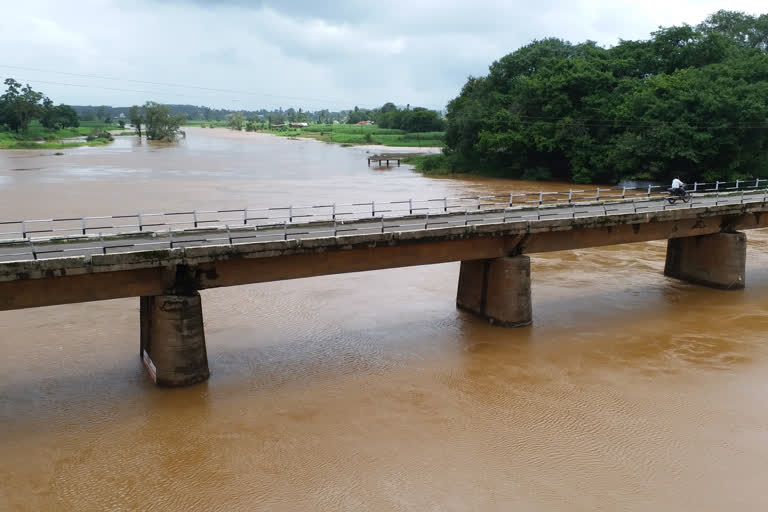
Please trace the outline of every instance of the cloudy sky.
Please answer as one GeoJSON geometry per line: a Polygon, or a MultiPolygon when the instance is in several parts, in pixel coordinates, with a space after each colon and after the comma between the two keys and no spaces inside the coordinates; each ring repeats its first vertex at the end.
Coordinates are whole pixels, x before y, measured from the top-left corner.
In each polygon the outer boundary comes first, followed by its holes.
{"type": "Polygon", "coordinates": [[[0,0],[0,77],[14,77],[44,92],[56,102],[123,106],[150,100],[168,103],[188,103],[235,109],[288,107],[337,110],[354,106],[373,107],[387,102],[441,108],[456,95],[468,75],[483,75],[492,61],[535,39],[555,35],[575,42],[591,39],[607,46],[621,39],[644,39],[657,27],[685,23],[695,24],[721,7],[756,14],[768,12],[766,0],[513,0],[501,1],[407,0],[399,1],[375,0],[111,0],[41,1],[0,0]]]}

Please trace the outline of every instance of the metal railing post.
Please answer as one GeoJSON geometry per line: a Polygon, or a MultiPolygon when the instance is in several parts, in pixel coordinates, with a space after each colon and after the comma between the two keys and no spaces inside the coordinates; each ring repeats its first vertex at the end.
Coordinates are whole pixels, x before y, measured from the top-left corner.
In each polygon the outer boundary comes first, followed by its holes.
{"type": "Polygon", "coordinates": [[[81,219],[82,233],[84,235],[88,234],[87,233],[87,229],[85,217],[82,217],[81,219]]]}
{"type": "Polygon", "coordinates": [[[541,190],[539,193],[539,197],[538,204],[541,205],[543,201],[543,193],[541,190]]]}
{"type": "Polygon", "coordinates": [[[143,231],[142,213],[138,213],[137,216],[138,221],[138,225],[139,231],[143,231]]]}
{"type": "Polygon", "coordinates": [[[333,203],[332,208],[332,218],[334,221],[335,223],[336,219],[336,203],[333,203]]]}
{"type": "Polygon", "coordinates": [[[413,213],[413,203],[412,199],[409,199],[409,214],[412,215],[413,213]]]}
{"type": "Polygon", "coordinates": [[[287,221],[284,221],[284,231],[283,229],[284,240],[287,240],[287,235],[288,237],[287,230],[287,221]]]}
{"type": "Polygon", "coordinates": [[[570,205],[571,201],[572,203],[572,193],[573,193],[572,189],[569,189],[568,201],[570,205]]]}
{"type": "Polygon", "coordinates": [[[169,228],[169,245],[170,249],[173,249],[173,233],[170,227],[169,228]]]}
{"type": "Polygon", "coordinates": [[[247,225],[248,216],[247,215],[248,209],[246,206],[243,211],[243,224],[246,225],[247,225]]]}
{"type": "Polygon", "coordinates": [[[372,213],[372,217],[375,217],[375,201],[372,200],[371,205],[372,213]]]}
{"type": "Polygon", "coordinates": [[[649,183],[648,187],[648,191],[647,194],[650,199],[651,193],[651,186],[649,183]]]}
{"type": "Polygon", "coordinates": [[[37,256],[32,239],[30,237],[28,240],[30,248],[33,258],[33,260],[37,260],[37,256]]]}
{"type": "Polygon", "coordinates": [[[21,221],[22,238],[27,238],[26,225],[25,219],[21,221]]]}
{"type": "Polygon", "coordinates": [[[233,245],[233,241],[231,233],[229,224],[226,224],[226,228],[229,244],[231,246],[233,245]]]}
{"type": "Polygon", "coordinates": [[[104,240],[101,232],[99,232],[99,239],[101,244],[102,252],[103,255],[106,255],[107,253],[104,240]]]}
{"type": "Polygon", "coordinates": [[[291,205],[290,204],[288,208],[289,210],[289,222],[293,223],[293,206],[291,205]]]}
{"type": "Polygon", "coordinates": [[[625,199],[626,186],[625,188],[625,185],[622,189],[622,199],[625,199]]]}
{"type": "Polygon", "coordinates": [[[509,199],[509,206],[512,207],[513,203],[513,195],[514,195],[511,191],[509,199]]]}
{"type": "Polygon", "coordinates": [[[444,212],[446,212],[446,214],[448,210],[447,201],[447,197],[444,197],[443,200],[444,208],[444,212]]]}
{"type": "Polygon", "coordinates": [[[196,229],[198,227],[198,223],[197,212],[196,210],[193,210],[193,225],[196,229]]]}
{"type": "Polygon", "coordinates": [[[697,187],[698,183],[696,181],[694,184],[693,192],[696,192],[697,191],[697,187]]]}

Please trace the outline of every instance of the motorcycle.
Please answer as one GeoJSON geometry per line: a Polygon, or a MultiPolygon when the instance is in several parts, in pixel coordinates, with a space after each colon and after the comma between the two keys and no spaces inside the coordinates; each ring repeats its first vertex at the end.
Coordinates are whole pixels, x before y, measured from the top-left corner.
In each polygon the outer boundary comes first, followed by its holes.
{"type": "Polygon", "coordinates": [[[674,205],[677,200],[681,200],[685,203],[687,203],[692,199],[692,195],[684,188],[673,189],[669,188],[669,196],[666,198],[670,205],[674,205]]]}

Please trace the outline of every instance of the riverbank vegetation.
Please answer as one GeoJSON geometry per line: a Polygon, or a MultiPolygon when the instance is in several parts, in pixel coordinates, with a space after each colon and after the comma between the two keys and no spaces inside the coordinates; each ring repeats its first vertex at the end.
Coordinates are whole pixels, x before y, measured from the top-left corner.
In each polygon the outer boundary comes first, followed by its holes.
{"type": "Polygon", "coordinates": [[[96,137],[90,141],[62,141],[62,139],[74,138],[88,135],[94,127],[81,126],[77,113],[71,106],[61,104],[57,106],[41,92],[33,90],[28,84],[24,86],[12,78],[4,79],[6,90],[0,97],[0,149],[17,149],[42,148],[51,149],[71,147],[87,144],[102,144],[106,142],[102,137],[96,137]]]}
{"type": "Polygon", "coordinates": [[[756,17],[737,12],[719,11],[697,26],[686,25],[661,28],[647,40],[625,41],[606,49],[590,41],[574,44],[555,38],[536,41],[492,63],[487,76],[469,78],[458,96],[448,104],[445,154],[426,157],[417,164],[426,172],[461,172],[492,173],[514,178],[560,179],[583,183],[641,179],[667,181],[678,174],[684,181],[768,177],[768,15],[756,17]]]}
{"type": "Polygon", "coordinates": [[[169,105],[149,101],[140,107],[135,105],[130,108],[128,116],[132,125],[136,128],[138,137],[142,137],[142,125],[144,128],[144,135],[150,140],[172,142],[186,135],[180,127],[186,123],[186,117],[184,114],[174,113],[169,105]]]}
{"type": "Polygon", "coordinates": [[[443,145],[443,132],[406,132],[405,130],[381,128],[374,125],[332,125],[315,124],[295,129],[277,129],[267,130],[267,132],[282,136],[313,138],[324,142],[344,144],[365,145],[371,144],[376,145],[406,147],[439,147],[443,145]]]}

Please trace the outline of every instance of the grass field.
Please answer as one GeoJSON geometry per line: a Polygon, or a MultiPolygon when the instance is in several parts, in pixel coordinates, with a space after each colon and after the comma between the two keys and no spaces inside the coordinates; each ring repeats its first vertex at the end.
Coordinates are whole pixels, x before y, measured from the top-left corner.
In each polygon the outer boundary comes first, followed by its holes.
{"type": "Polygon", "coordinates": [[[186,126],[199,127],[203,127],[207,128],[212,127],[227,127],[227,121],[216,121],[194,120],[187,120],[184,125],[186,126]]]}
{"type": "Polygon", "coordinates": [[[27,132],[22,134],[6,131],[0,131],[0,149],[52,149],[69,148],[83,146],[96,146],[105,144],[109,141],[101,139],[89,142],[83,141],[76,141],[61,142],[65,139],[85,136],[95,129],[106,130],[114,130],[119,129],[118,125],[95,121],[82,121],[79,127],[73,128],[66,128],[59,130],[48,130],[37,121],[33,121],[29,126],[27,132]]]}
{"type": "Polygon", "coordinates": [[[368,125],[326,125],[317,124],[298,129],[266,130],[270,133],[281,136],[307,137],[331,143],[350,144],[371,144],[398,147],[438,147],[443,146],[443,132],[433,132],[419,133],[393,129],[385,129],[368,125]]]}

